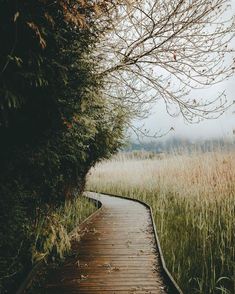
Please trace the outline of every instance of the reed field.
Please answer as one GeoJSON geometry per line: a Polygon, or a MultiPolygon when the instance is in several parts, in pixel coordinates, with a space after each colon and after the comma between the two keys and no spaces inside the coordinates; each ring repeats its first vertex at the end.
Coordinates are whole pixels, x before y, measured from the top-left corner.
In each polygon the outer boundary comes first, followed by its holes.
{"type": "Polygon", "coordinates": [[[98,164],[90,173],[88,177],[87,189],[99,192],[104,192],[127,196],[145,201],[152,206],[157,230],[167,267],[185,294],[200,293],[206,294],[217,293],[235,294],[235,235],[235,151],[223,151],[204,153],[200,152],[155,156],[126,156],[121,154],[108,161],[98,164]]]}

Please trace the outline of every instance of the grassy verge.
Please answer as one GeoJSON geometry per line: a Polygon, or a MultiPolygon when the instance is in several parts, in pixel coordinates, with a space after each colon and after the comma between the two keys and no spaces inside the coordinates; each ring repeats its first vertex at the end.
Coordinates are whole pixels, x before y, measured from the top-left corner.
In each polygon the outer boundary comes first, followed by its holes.
{"type": "Polygon", "coordinates": [[[43,258],[48,255],[52,256],[53,259],[57,257],[62,258],[70,249],[70,244],[69,233],[76,227],[92,213],[96,210],[95,204],[91,202],[86,198],[82,196],[78,197],[71,201],[67,201],[64,206],[62,206],[54,210],[49,209],[45,214],[45,212],[39,216],[37,222],[35,226],[34,235],[34,243],[32,249],[32,257],[33,261],[37,261],[43,258]]]}
{"type": "Polygon", "coordinates": [[[235,160],[234,153],[214,153],[202,154],[197,153],[189,155],[168,156],[162,159],[141,160],[120,158],[98,165],[92,172],[88,181],[88,189],[128,196],[143,200],[152,206],[156,224],[164,256],[169,269],[185,293],[200,293],[204,294],[219,293],[234,293],[234,262],[235,256],[234,241],[235,187],[235,160]]]}
{"type": "MultiPolygon", "coordinates": [[[[54,261],[58,262],[62,261],[65,255],[69,254],[71,245],[70,242],[69,233],[78,226],[91,214],[97,209],[94,203],[89,201],[86,197],[78,196],[74,200],[68,201],[63,205],[56,207],[45,206],[40,208],[34,220],[32,220],[21,225],[25,227],[25,241],[20,244],[20,248],[16,253],[13,262],[15,263],[11,263],[8,271],[12,271],[13,275],[5,274],[1,276],[2,287],[0,287],[0,293],[15,293],[20,284],[26,277],[28,273],[35,264],[37,262],[43,259],[47,261],[54,261]]],[[[1,265],[5,260],[3,254],[0,259],[1,265]]],[[[45,275],[46,267],[43,270],[43,275],[45,275]]]]}

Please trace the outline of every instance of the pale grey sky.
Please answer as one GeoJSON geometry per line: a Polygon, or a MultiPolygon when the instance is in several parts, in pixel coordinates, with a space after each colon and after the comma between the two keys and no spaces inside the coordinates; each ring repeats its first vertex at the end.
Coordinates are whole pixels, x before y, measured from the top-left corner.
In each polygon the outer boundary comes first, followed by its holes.
{"type": "MultiPolygon", "coordinates": [[[[215,120],[205,120],[197,124],[192,124],[186,123],[182,117],[178,117],[174,118],[170,117],[166,112],[165,107],[163,102],[158,102],[153,109],[151,114],[148,119],[141,121],[138,125],[145,124],[146,128],[153,132],[156,131],[162,131],[163,133],[172,127],[176,130],[165,136],[162,140],[167,139],[173,136],[188,137],[194,139],[204,138],[223,137],[230,138],[234,137],[233,132],[235,129],[235,104],[219,118],[215,120]]],[[[208,89],[203,90],[203,94],[206,95],[208,94],[212,98],[216,96],[224,90],[226,90],[227,96],[230,101],[235,101],[235,76],[219,84],[208,89]]],[[[235,15],[235,0],[232,0],[232,10],[226,13],[230,14],[235,15]]],[[[196,96],[200,93],[195,90],[191,92],[191,95],[196,96]]],[[[232,46],[235,50],[235,40],[233,40],[232,46]]]]}
{"type": "MultiPolygon", "coordinates": [[[[161,131],[163,133],[172,127],[175,129],[163,139],[175,136],[189,137],[193,139],[201,138],[226,137],[230,137],[234,136],[233,131],[235,128],[235,104],[229,109],[220,117],[216,119],[205,120],[199,123],[195,124],[190,124],[184,121],[184,120],[181,116],[174,118],[170,116],[166,113],[165,107],[163,102],[158,102],[153,110],[151,115],[145,121],[141,121],[141,123],[145,123],[146,128],[152,131],[161,131]]],[[[235,76],[229,80],[215,87],[205,90],[209,92],[210,96],[217,95],[221,90],[226,89],[229,100],[231,101],[235,100],[235,76]]],[[[198,93],[196,92],[194,95],[198,93]]]]}

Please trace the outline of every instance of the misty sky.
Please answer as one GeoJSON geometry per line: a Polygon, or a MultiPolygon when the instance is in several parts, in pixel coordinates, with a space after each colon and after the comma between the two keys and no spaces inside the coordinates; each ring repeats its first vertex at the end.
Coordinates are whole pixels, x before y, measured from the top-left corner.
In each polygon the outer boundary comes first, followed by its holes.
{"type": "MultiPolygon", "coordinates": [[[[165,107],[163,102],[158,102],[152,110],[152,114],[148,117],[150,118],[135,124],[138,126],[144,123],[146,128],[153,132],[157,131],[164,132],[173,127],[175,131],[173,131],[169,134],[164,137],[163,140],[170,138],[173,136],[188,137],[193,139],[206,138],[221,137],[230,138],[235,137],[233,134],[233,130],[235,130],[235,104],[226,112],[219,118],[215,120],[205,120],[197,124],[190,124],[185,122],[182,117],[173,118],[169,116],[166,112],[165,107]]],[[[207,92],[209,97],[214,98],[220,93],[226,90],[227,98],[231,101],[235,100],[235,76],[219,84],[208,89],[203,90],[203,95],[207,97],[207,92]]],[[[232,10],[226,13],[230,14],[235,15],[235,0],[232,0],[232,10]]],[[[195,97],[202,94],[192,89],[191,95],[195,97]]],[[[235,50],[235,40],[233,40],[232,47],[235,50]]]]}

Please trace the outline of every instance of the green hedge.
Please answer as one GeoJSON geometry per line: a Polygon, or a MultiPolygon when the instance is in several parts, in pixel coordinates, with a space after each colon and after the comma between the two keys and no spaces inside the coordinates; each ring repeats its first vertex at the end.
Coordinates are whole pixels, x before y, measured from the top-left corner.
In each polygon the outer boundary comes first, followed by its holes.
{"type": "Polygon", "coordinates": [[[14,281],[19,280],[31,263],[32,251],[32,245],[35,241],[33,231],[38,220],[39,211],[55,210],[62,205],[66,200],[73,199],[75,188],[78,192],[83,190],[86,175],[92,165],[103,158],[107,158],[121,146],[125,120],[121,111],[114,108],[102,94],[103,83],[96,70],[98,61],[94,58],[92,54],[99,37],[94,20],[94,11],[91,5],[83,6],[80,2],[64,1],[26,1],[0,0],[0,37],[2,41],[0,48],[0,136],[1,140],[0,149],[0,249],[1,253],[0,262],[1,273],[0,288],[2,292],[9,291],[9,285],[14,285],[14,281]],[[83,15],[86,21],[86,25],[78,25],[79,15],[83,15]],[[69,6],[76,2],[76,8],[69,6]]]}

